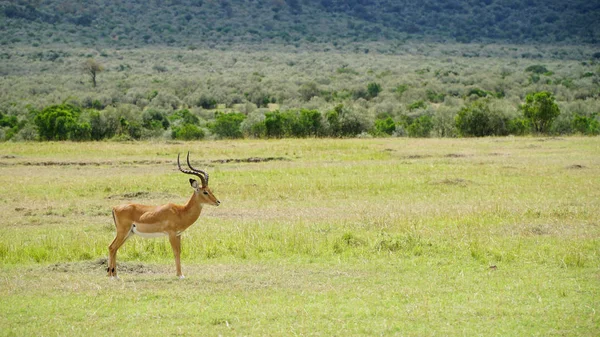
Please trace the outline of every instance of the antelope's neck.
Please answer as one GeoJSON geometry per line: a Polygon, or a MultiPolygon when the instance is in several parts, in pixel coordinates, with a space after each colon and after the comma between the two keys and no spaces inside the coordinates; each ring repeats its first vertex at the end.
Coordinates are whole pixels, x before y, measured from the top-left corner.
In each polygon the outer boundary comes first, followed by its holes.
{"type": "Polygon", "coordinates": [[[202,204],[199,202],[198,197],[195,192],[192,195],[185,206],[184,205],[185,212],[190,218],[191,223],[195,222],[197,220],[201,213],[202,209],[202,204]]]}

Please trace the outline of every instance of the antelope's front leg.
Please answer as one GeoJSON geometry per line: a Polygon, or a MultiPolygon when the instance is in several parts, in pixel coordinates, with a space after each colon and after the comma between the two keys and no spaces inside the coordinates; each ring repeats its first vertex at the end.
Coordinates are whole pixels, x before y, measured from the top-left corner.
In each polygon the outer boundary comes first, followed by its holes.
{"type": "Polygon", "coordinates": [[[181,236],[180,236],[175,233],[170,233],[169,236],[169,240],[172,247],[175,259],[177,275],[180,279],[184,279],[184,275],[182,274],[180,261],[181,243],[181,236]]]}

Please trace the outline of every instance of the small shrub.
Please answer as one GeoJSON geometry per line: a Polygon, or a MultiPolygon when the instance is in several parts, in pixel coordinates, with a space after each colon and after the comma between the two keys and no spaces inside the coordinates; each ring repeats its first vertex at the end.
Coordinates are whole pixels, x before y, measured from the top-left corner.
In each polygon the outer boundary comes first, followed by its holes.
{"type": "Polygon", "coordinates": [[[196,125],[192,124],[183,124],[183,125],[176,127],[172,129],[171,135],[173,139],[188,140],[193,140],[204,139],[205,135],[204,131],[196,125]]]}
{"type": "Polygon", "coordinates": [[[418,100],[409,105],[408,108],[409,111],[413,111],[419,109],[426,108],[426,106],[427,106],[425,102],[421,100],[418,100]]]}
{"type": "Polygon", "coordinates": [[[440,103],[444,101],[446,95],[443,93],[438,93],[434,91],[429,89],[426,93],[427,99],[429,102],[436,103],[440,103]]]}
{"type": "Polygon", "coordinates": [[[398,85],[394,90],[394,91],[399,98],[409,89],[409,86],[406,84],[400,84],[402,85],[398,85]]]}
{"type": "Polygon", "coordinates": [[[198,125],[200,120],[197,116],[192,113],[187,109],[183,109],[176,111],[170,116],[169,115],[169,119],[173,122],[180,120],[183,124],[187,124],[198,125]]]}
{"type": "Polygon", "coordinates": [[[381,85],[377,83],[373,82],[367,85],[367,89],[368,97],[370,98],[374,98],[378,96],[382,89],[381,85]]]}
{"type": "Polygon", "coordinates": [[[524,70],[527,72],[531,72],[537,74],[543,74],[548,73],[548,69],[545,66],[541,65],[531,65],[524,70]]]}
{"type": "Polygon", "coordinates": [[[396,125],[394,121],[391,117],[387,117],[389,118],[381,119],[377,119],[375,122],[374,127],[375,131],[375,135],[392,135],[396,129],[396,125]]]}
{"type": "Polygon", "coordinates": [[[584,135],[600,135],[600,123],[597,118],[595,114],[591,116],[586,116],[575,114],[575,115],[572,121],[572,127],[573,131],[578,132],[584,135]]]}
{"type": "Polygon", "coordinates": [[[240,126],[246,117],[244,114],[238,113],[225,113],[217,112],[216,115],[215,121],[209,125],[210,129],[221,138],[242,138],[243,136],[240,126]]]}
{"type": "Polygon", "coordinates": [[[152,109],[149,109],[142,114],[143,127],[150,130],[158,130],[163,129],[165,130],[169,128],[170,124],[166,114],[160,111],[152,109]]]}
{"type": "Polygon", "coordinates": [[[429,137],[433,128],[433,121],[430,115],[423,115],[418,118],[414,119],[407,127],[407,132],[409,137],[429,137]]]}
{"type": "Polygon", "coordinates": [[[460,110],[455,117],[457,131],[458,130],[460,136],[473,137],[479,137],[497,135],[504,135],[508,134],[508,130],[507,126],[508,122],[508,118],[504,117],[499,114],[494,112],[491,110],[487,101],[476,101],[460,110]]]}
{"type": "Polygon", "coordinates": [[[508,133],[512,135],[519,135],[517,136],[525,135],[529,133],[531,129],[531,125],[528,119],[519,117],[510,120],[508,124],[508,133]]]}

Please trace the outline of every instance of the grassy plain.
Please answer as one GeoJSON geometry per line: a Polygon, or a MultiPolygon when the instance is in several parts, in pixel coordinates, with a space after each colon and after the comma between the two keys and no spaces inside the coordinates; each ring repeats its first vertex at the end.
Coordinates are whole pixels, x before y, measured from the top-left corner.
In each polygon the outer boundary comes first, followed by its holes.
{"type": "Polygon", "coordinates": [[[537,335],[598,336],[600,327],[600,138],[507,138],[471,139],[356,139],[252,140],[185,143],[167,142],[125,143],[0,143],[0,335],[242,335],[537,335]],[[185,202],[191,192],[186,177],[176,171],[175,156],[190,149],[193,162],[210,171],[210,185],[223,204],[218,208],[206,207],[198,222],[184,233],[182,259],[185,280],[177,280],[168,240],[131,238],[119,252],[120,281],[110,280],[105,276],[105,257],[114,233],[109,207],[124,202],[154,203],[185,202]],[[255,162],[246,158],[273,159],[255,162]]]}

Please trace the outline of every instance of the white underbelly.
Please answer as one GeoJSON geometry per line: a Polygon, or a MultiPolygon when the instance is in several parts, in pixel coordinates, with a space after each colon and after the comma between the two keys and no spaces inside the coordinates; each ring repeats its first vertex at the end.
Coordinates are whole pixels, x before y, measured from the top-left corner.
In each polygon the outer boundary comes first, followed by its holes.
{"type": "Polygon", "coordinates": [[[148,233],[138,231],[137,227],[134,225],[132,228],[132,233],[133,233],[140,236],[144,238],[155,238],[167,236],[168,234],[164,232],[148,233]]]}

